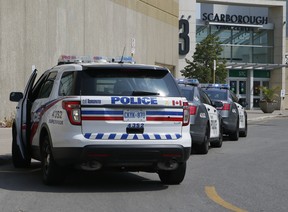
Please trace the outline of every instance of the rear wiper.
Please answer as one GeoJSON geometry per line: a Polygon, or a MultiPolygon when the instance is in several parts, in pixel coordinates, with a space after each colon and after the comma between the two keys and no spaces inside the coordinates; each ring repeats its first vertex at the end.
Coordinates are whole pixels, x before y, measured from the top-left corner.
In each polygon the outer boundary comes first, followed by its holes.
{"type": "Polygon", "coordinates": [[[133,91],[132,94],[132,96],[143,96],[156,95],[160,95],[160,94],[156,92],[142,91],[133,91]]]}

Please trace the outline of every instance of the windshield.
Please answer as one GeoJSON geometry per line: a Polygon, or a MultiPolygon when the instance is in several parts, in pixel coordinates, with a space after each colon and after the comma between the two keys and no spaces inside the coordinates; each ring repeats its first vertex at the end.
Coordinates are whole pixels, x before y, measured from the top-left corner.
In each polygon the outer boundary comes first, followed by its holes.
{"type": "Polygon", "coordinates": [[[168,71],[162,70],[156,70],[114,69],[103,69],[105,70],[97,69],[93,69],[91,68],[82,72],[81,95],[88,95],[99,96],[103,95],[107,96],[118,95],[124,95],[141,96],[139,95],[148,96],[168,96],[166,97],[180,96],[179,91],[175,82],[172,76],[168,71]]]}

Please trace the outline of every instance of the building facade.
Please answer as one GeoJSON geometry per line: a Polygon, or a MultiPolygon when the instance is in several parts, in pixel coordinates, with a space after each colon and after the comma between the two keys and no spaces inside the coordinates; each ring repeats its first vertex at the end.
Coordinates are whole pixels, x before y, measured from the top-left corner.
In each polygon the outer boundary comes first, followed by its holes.
{"type": "Polygon", "coordinates": [[[166,66],[176,75],[175,71],[178,69],[178,26],[179,4],[178,0],[75,0],[0,0],[0,59],[1,63],[0,74],[0,96],[2,103],[0,107],[0,121],[13,115],[16,104],[9,101],[9,92],[14,91],[23,91],[30,74],[33,64],[39,71],[39,75],[56,64],[60,55],[86,55],[115,57],[123,55],[132,56],[137,63],[156,64],[166,66]]]}
{"type": "Polygon", "coordinates": [[[249,109],[255,108],[259,108],[259,102],[262,97],[262,93],[259,89],[260,86],[275,87],[279,87],[278,109],[288,108],[288,96],[285,91],[287,91],[287,79],[285,59],[286,45],[286,1],[272,1],[260,0],[256,1],[238,0],[225,1],[223,0],[197,0],[199,1],[180,0],[179,11],[180,24],[179,41],[179,70],[183,69],[186,65],[185,58],[192,59],[196,45],[210,34],[216,35],[221,43],[223,50],[221,57],[226,60],[227,76],[227,82],[243,104],[249,109]]]}

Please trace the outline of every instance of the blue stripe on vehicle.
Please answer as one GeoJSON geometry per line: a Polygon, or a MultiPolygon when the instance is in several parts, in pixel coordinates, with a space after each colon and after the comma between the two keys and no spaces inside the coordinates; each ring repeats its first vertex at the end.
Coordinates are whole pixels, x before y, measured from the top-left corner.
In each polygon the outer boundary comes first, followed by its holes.
{"type": "Polygon", "coordinates": [[[108,111],[100,110],[96,111],[92,110],[83,110],[80,112],[84,115],[123,115],[123,111],[108,111]]]}
{"type": "Polygon", "coordinates": [[[172,138],[170,134],[167,134],[165,135],[168,140],[171,140],[172,138]]]}
{"type": "Polygon", "coordinates": [[[86,133],[85,132],[84,137],[88,139],[92,139],[105,140],[105,139],[110,140],[128,140],[126,139],[133,140],[143,140],[141,139],[148,140],[169,140],[178,139],[182,137],[181,134],[162,134],[162,137],[161,134],[129,134],[125,133],[121,134],[113,133],[109,134],[108,132],[107,134],[101,133],[86,133]],[[130,135],[132,136],[129,136],[130,135]]]}
{"type": "MultiPolygon", "coordinates": [[[[84,110],[82,109],[81,113],[84,115],[123,115],[123,111],[115,111],[97,110],[84,110]]],[[[146,115],[148,116],[156,115],[169,116],[167,115],[174,116],[182,116],[183,114],[183,112],[164,111],[146,111],[146,115]]]]}
{"type": "Polygon", "coordinates": [[[109,139],[115,139],[116,135],[115,132],[114,134],[110,134],[108,138],[109,139]]]}
{"type": "Polygon", "coordinates": [[[146,111],[146,115],[161,115],[165,116],[166,115],[177,116],[181,116],[183,115],[183,111],[179,112],[165,111],[146,111]]]}
{"type": "Polygon", "coordinates": [[[149,140],[150,138],[151,137],[147,134],[143,134],[143,136],[145,140],[149,140]]]}
{"type": "Polygon", "coordinates": [[[98,133],[96,137],[96,139],[102,139],[104,135],[103,133],[98,133]]]}
{"type": "Polygon", "coordinates": [[[155,134],[155,138],[157,139],[161,139],[161,136],[159,134],[155,134]]]}
{"type": "Polygon", "coordinates": [[[119,139],[124,140],[128,138],[128,134],[122,134],[121,138],[119,139]]]}
{"type": "Polygon", "coordinates": [[[89,139],[91,137],[91,133],[85,133],[84,137],[87,139],[89,139]]]}

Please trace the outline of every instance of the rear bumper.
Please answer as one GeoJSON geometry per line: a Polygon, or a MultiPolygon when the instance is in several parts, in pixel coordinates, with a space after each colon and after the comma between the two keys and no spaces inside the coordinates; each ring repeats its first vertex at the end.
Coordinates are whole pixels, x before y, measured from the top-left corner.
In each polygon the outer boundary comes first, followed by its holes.
{"type": "Polygon", "coordinates": [[[57,164],[62,166],[73,165],[78,165],[89,162],[95,161],[100,162],[103,168],[118,168],[130,170],[137,170],[139,171],[149,169],[155,169],[158,162],[167,162],[172,160],[181,163],[187,161],[189,158],[191,150],[190,147],[184,147],[180,145],[89,145],[82,148],[53,148],[53,156],[57,164]]]}

